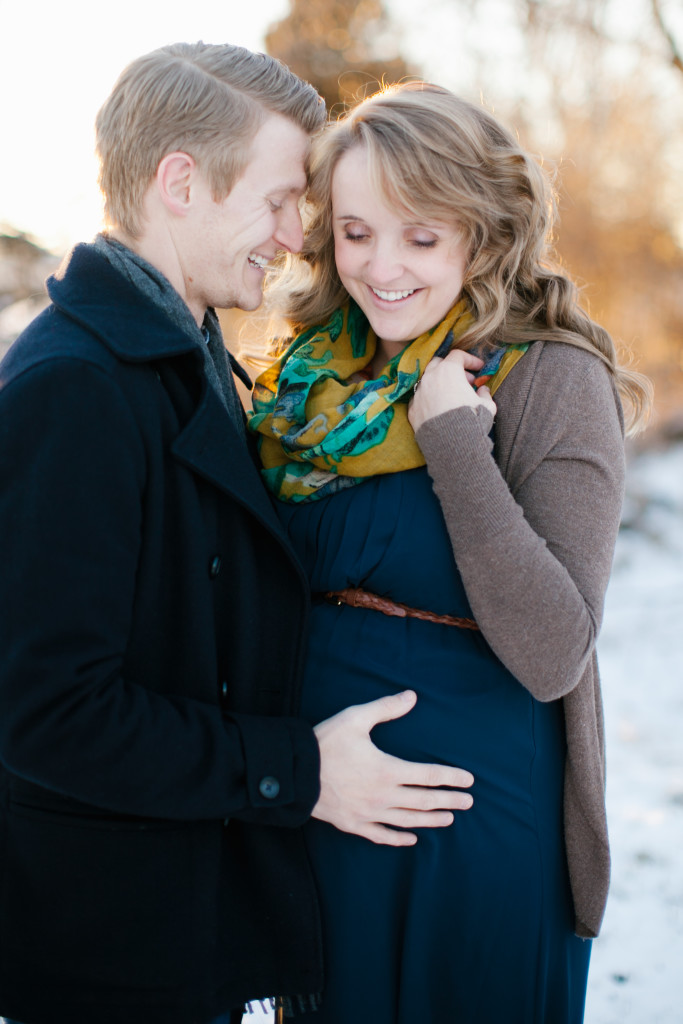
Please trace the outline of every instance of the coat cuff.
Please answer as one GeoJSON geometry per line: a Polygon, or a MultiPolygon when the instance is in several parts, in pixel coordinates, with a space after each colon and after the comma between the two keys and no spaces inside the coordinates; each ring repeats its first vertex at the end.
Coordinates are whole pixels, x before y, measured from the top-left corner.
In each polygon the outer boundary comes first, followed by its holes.
{"type": "Polygon", "coordinates": [[[312,727],[300,719],[232,714],[228,716],[239,729],[244,754],[246,795],[245,808],[232,816],[241,820],[259,824],[295,827],[307,821],[319,796],[320,788],[320,758],[318,744],[312,727]]]}

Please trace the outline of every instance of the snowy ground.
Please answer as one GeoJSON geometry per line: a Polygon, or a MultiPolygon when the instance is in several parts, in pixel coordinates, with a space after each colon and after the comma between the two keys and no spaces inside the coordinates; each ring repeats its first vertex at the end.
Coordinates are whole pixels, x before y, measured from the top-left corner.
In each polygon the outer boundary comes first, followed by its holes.
{"type": "Polygon", "coordinates": [[[611,893],[601,938],[594,945],[585,1024],[680,1024],[683,1020],[683,446],[640,457],[630,465],[628,494],[615,565],[599,647],[607,725],[608,811],[613,852],[613,873],[611,893]]]}
{"type": "MultiPolygon", "coordinates": [[[[641,455],[630,464],[628,494],[599,648],[605,703],[608,763],[608,810],[613,853],[613,872],[611,893],[601,938],[594,943],[585,1024],[683,1024],[683,445],[660,453],[641,455]]],[[[258,1003],[252,1003],[244,1022],[258,1024],[273,1019],[258,1003]]]]}

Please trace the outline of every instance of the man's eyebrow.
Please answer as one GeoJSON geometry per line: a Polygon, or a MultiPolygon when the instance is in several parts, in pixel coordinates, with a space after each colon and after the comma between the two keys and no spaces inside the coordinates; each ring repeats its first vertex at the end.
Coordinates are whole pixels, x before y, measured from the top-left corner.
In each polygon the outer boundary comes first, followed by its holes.
{"type": "Polygon", "coordinates": [[[269,194],[272,195],[300,194],[306,192],[309,186],[308,180],[303,178],[300,182],[294,183],[284,183],[269,190],[269,194]]]}

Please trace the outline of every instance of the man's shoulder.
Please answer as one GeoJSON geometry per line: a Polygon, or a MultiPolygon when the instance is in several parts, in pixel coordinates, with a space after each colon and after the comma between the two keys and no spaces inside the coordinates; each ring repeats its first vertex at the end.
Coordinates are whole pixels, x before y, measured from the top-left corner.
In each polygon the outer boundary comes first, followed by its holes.
{"type": "Polygon", "coordinates": [[[23,332],[11,347],[0,365],[0,380],[4,383],[34,368],[56,360],[91,363],[111,373],[127,361],[144,362],[152,355],[146,351],[148,334],[158,335],[166,324],[163,317],[139,291],[100,254],[94,245],[82,243],[76,246],[65,258],[60,268],[46,283],[51,303],[23,332]]]}
{"type": "Polygon", "coordinates": [[[79,363],[86,362],[95,365],[108,372],[113,372],[117,361],[111,352],[87,326],[65,315],[55,305],[50,305],[30,323],[12,345],[0,364],[0,381],[4,387],[18,377],[42,365],[58,360],[73,361],[79,363]]]}

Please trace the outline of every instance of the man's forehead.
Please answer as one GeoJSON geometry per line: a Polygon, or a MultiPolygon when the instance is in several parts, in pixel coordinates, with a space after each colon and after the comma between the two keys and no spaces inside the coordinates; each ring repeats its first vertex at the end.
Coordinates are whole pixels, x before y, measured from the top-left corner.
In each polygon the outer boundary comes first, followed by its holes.
{"type": "Polygon", "coordinates": [[[252,140],[245,174],[251,176],[258,175],[272,189],[281,194],[301,194],[306,190],[308,182],[307,171],[311,140],[309,135],[298,125],[289,119],[279,114],[269,114],[252,140]]]}

